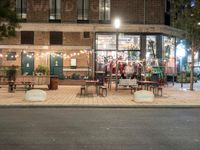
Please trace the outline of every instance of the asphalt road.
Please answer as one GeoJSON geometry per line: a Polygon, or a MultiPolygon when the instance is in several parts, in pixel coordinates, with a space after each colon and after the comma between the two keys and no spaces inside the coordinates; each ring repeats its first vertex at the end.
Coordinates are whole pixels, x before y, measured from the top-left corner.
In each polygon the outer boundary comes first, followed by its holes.
{"type": "Polygon", "coordinates": [[[197,108],[193,109],[165,109],[151,108],[143,109],[139,108],[119,109],[98,109],[90,108],[92,109],[70,108],[0,108],[0,150],[105,150],[183,150],[200,150],[200,109],[197,108]]]}

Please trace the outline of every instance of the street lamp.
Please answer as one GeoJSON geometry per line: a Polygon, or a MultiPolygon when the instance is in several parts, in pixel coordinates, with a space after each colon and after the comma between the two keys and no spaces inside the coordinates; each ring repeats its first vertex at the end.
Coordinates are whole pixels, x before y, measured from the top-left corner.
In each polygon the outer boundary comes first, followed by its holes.
{"type": "Polygon", "coordinates": [[[182,62],[182,58],[185,57],[186,53],[184,45],[181,43],[177,46],[176,56],[179,58],[180,62],[180,66],[181,80],[181,89],[183,86],[183,70],[182,67],[183,69],[182,62]]]}
{"type": "Polygon", "coordinates": [[[119,32],[118,31],[120,27],[121,23],[120,19],[118,18],[117,17],[114,21],[114,26],[116,30],[116,83],[115,90],[117,91],[118,77],[118,46],[119,32]]]}

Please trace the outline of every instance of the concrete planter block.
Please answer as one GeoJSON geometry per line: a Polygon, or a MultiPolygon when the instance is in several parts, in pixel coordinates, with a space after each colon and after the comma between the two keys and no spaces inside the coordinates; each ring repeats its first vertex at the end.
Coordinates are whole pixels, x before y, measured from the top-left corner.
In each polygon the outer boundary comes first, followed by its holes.
{"type": "Polygon", "coordinates": [[[139,90],[141,91],[136,91],[134,94],[133,98],[135,102],[153,102],[154,100],[154,96],[153,92],[144,90],[139,90]]]}
{"type": "Polygon", "coordinates": [[[25,100],[28,101],[45,101],[47,96],[46,92],[42,90],[36,89],[32,89],[34,90],[30,90],[26,92],[25,96],[25,100]]]}

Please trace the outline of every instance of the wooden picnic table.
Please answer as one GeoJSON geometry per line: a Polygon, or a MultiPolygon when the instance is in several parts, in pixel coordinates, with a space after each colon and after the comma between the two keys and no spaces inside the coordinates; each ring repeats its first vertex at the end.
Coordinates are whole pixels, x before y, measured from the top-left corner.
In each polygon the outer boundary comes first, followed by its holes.
{"type": "Polygon", "coordinates": [[[155,81],[137,81],[138,85],[144,86],[145,87],[143,88],[148,90],[149,86],[154,85],[155,86],[159,86],[159,83],[155,81]]]}
{"type": "Polygon", "coordinates": [[[98,96],[98,85],[99,81],[95,80],[86,80],[85,82],[86,90],[85,88],[85,93],[88,94],[88,87],[90,86],[94,86],[96,89],[96,93],[98,96]]]}

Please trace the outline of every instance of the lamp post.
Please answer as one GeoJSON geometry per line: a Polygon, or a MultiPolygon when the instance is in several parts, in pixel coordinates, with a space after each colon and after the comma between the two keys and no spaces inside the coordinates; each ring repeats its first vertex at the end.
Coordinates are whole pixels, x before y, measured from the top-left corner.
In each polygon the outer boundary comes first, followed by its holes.
{"type": "Polygon", "coordinates": [[[181,82],[181,88],[183,88],[183,71],[182,67],[183,69],[182,64],[182,60],[184,56],[185,58],[186,53],[184,45],[181,43],[177,46],[176,56],[179,58],[180,62],[180,65],[179,63],[180,68],[181,82]]]}
{"type": "Polygon", "coordinates": [[[116,84],[115,89],[117,92],[118,84],[118,45],[119,35],[119,31],[118,31],[120,27],[121,23],[120,19],[118,18],[117,17],[114,21],[114,26],[116,30],[116,84]]]}

